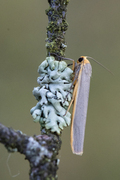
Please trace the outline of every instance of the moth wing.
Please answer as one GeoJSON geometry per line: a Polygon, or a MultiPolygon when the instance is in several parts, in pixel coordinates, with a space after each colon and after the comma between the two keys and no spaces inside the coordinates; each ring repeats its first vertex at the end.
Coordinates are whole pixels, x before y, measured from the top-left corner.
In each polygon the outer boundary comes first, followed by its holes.
{"type": "Polygon", "coordinates": [[[77,85],[78,86],[76,94],[74,101],[73,112],[72,116],[71,133],[71,144],[73,153],[80,155],[82,155],[83,151],[84,139],[85,133],[85,129],[87,114],[88,103],[89,93],[90,83],[90,79],[92,72],[92,68],[90,63],[85,63],[87,64],[84,64],[82,69],[79,75],[77,85]]]}

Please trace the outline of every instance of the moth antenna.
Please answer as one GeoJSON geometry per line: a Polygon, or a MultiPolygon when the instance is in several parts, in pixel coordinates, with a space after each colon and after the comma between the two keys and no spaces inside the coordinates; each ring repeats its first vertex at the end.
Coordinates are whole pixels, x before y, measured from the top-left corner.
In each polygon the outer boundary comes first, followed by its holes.
{"type": "Polygon", "coordinates": [[[91,59],[101,66],[105,69],[110,73],[113,75],[114,75],[111,71],[102,64],[93,58],[89,56],[86,56],[86,58],[90,58],[91,59]]]}

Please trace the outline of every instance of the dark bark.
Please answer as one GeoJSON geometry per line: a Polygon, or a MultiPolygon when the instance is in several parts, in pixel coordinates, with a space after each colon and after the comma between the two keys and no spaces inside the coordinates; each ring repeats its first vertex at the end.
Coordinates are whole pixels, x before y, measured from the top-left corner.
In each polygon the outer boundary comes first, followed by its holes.
{"type": "MultiPolygon", "coordinates": [[[[63,57],[65,52],[66,47],[65,37],[65,33],[68,27],[68,24],[66,20],[67,5],[69,1],[67,0],[48,0],[49,4],[50,4],[50,8],[46,10],[46,14],[48,15],[48,20],[47,33],[46,46],[47,52],[47,56],[48,56],[53,53],[57,53],[56,54],[63,57]]],[[[56,56],[56,59],[60,60],[61,59],[56,56]]]]}
{"type": "MultiPolygon", "coordinates": [[[[33,136],[30,137],[24,134],[20,131],[16,131],[11,128],[8,128],[1,124],[0,125],[0,142],[6,147],[9,152],[18,152],[25,155],[25,159],[29,160],[30,166],[30,170],[29,175],[31,180],[52,180],[57,179],[56,171],[58,170],[58,164],[59,160],[57,159],[57,155],[61,147],[61,141],[60,136],[55,133],[52,133],[43,129],[42,130],[42,135],[31,137],[33,136]]],[[[47,0],[50,5],[49,9],[46,10],[46,13],[48,16],[47,37],[46,42],[47,56],[51,55],[50,54],[54,53],[60,56],[64,56],[65,50],[67,46],[66,47],[65,37],[65,33],[68,27],[68,23],[66,21],[66,17],[67,5],[69,1],[70,0],[47,0]]],[[[61,60],[61,58],[56,56],[56,60],[61,60]]]]}
{"type": "Polygon", "coordinates": [[[58,164],[59,160],[56,157],[60,149],[61,145],[61,141],[59,136],[57,135],[52,134],[35,136],[34,137],[30,137],[24,134],[20,131],[16,131],[11,128],[8,128],[1,124],[0,125],[0,142],[5,145],[5,146],[9,152],[20,152],[20,153],[25,155],[25,159],[26,159],[29,161],[30,165],[30,170],[29,175],[31,180],[43,180],[47,179],[48,180],[57,179],[56,171],[58,170],[58,164]]]}

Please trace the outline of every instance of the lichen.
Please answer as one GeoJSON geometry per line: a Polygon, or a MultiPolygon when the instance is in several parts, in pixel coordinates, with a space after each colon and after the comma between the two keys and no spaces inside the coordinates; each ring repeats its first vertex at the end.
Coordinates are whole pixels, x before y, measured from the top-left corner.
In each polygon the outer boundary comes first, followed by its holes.
{"type": "Polygon", "coordinates": [[[70,101],[72,97],[72,93],[68,93],[72,83],[71,82],[72,75],[73,71],[69,68],[67,66],[66,62],[62,61],[57,61],[51,56],[45,59],[40,65],[38,69],[38,72],[40,76],[38,77],[37,81],[40,86],[33,89],[33,94],[38,102],[35,107],[33,107],[30,111],[34,119],[34,122],[38,122],[40,123],[42,128],[48,129],[52,132],[57,132],[55,133],[60,134],[61,130],[65,127],[70,125],[71,117],[71,115],[68,111],[66,114],[67,109],[69,105],[69,101],[70,101]]]}

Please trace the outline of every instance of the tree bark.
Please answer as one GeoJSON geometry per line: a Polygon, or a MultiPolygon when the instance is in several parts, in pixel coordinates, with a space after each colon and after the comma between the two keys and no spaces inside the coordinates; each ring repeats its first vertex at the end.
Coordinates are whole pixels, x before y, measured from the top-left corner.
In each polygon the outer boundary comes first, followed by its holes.
{"type": "MultiPolygon", "coordinates": [[[[25,155],[25,159],[29,160],[30,165],[30,169],[29,176],[31,180],[50,180],[57,179],[57,175],[56,173],[58,169],[59,159],[57,159],[57,156],[61,147],[61,142],[62,144],[60,137],[57,133],[53,133],[48,130],[47,132],[43,127],[42,131],[42,135],[35,136],[33,137],[28,136],[20,131],[16,131],[11,128],[5,127],[4,125],[0,124],[0,141],[6,148],[9,152],[18,152],[25,155]]],[[[56,54],[60,56],[64,56],[65,50],[67,46],[66,47],[65,37],[65,33],[68,27],[68,23],[66,21],[66,15],[67,7],[69,0],[48,0],[49,5],[50,5],[49,9],[45,10],[48,17],[47,36],[46,43],[47,56],[50,56],[50,54],[55,53],[56,58],[56,60],[61,60],[61,58],[56,56],[56,54]]]]}

